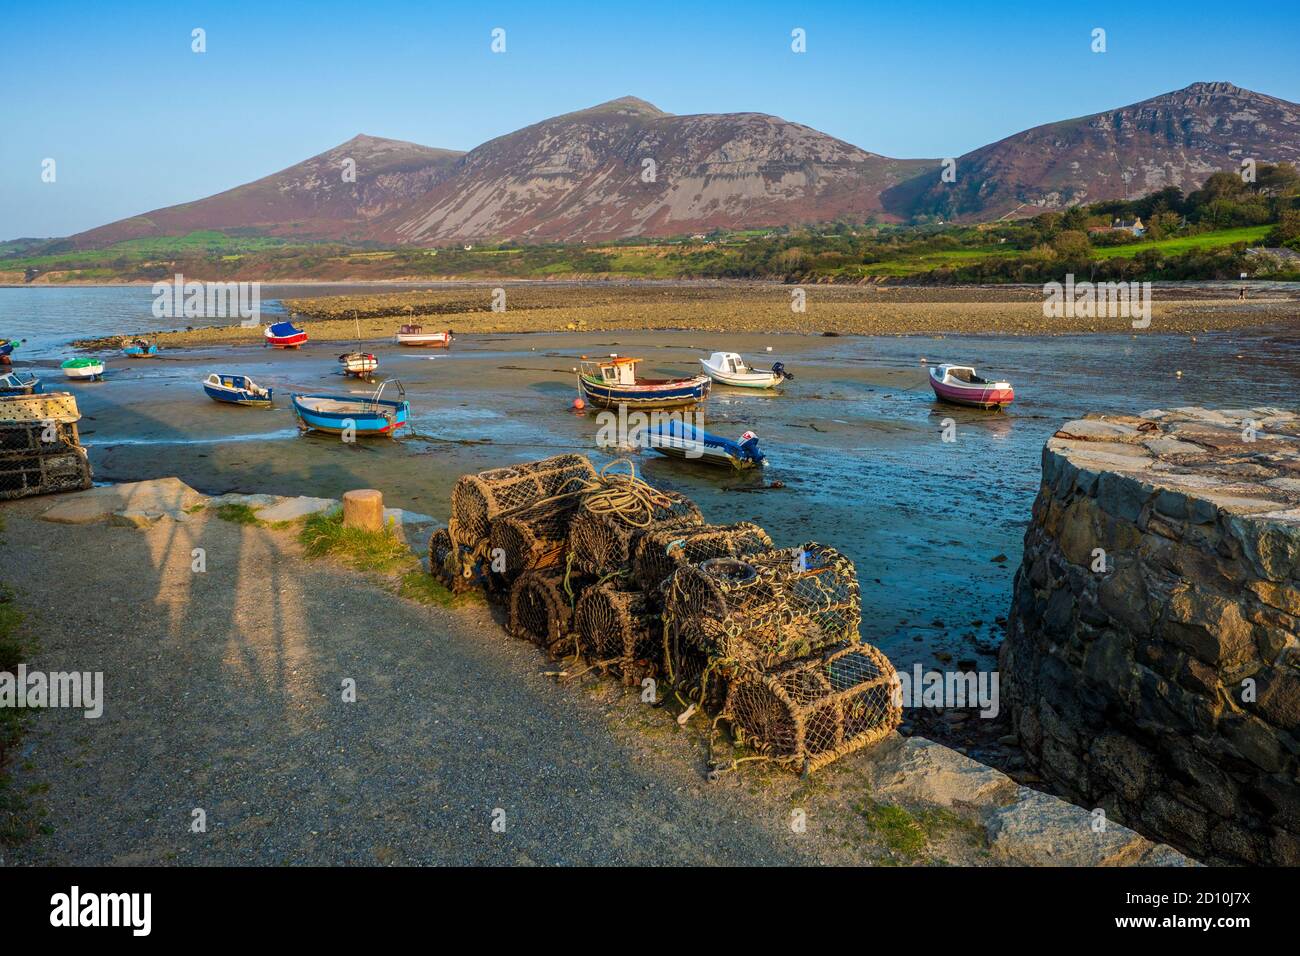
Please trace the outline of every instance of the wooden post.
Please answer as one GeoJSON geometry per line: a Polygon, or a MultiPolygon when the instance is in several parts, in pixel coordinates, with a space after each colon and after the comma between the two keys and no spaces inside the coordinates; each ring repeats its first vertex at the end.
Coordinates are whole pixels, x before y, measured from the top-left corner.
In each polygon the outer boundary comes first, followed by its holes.
{"type": "Polygon", "coordinates": [[[343,527],[372,531],[382,531],[384,524],[383,513],[384,509],[381,491],[371,489],[359,489],[346,492],[343,497],[343,527]]]}

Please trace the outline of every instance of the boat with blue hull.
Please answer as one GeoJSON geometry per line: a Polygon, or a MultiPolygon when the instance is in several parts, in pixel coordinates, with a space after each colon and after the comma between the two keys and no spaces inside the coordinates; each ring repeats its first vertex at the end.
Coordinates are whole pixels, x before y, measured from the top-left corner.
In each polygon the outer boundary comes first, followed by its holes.
{"type": "Polygon", "coordinates": [[[32,372],[12,371],[0,375],[0,394],[7,395],[29,395],[40,391],[40,379],[32,372]]]}
{"type": "Polygon", "coordinates": [[[129,358],[147,358],[156,356],[159,350],[157,345],[144,339],[137,339],[122,347],[122,353],[129,358]]]}
{"type": "Polygon", "coordinates": [[[579,388],[584,399],[599,407],[615,408],[621,405],[645,408],[661,408],[694,405],[708,396],[711,380],[706,374],[677,379],[650,379],[637,376],[636,367],[641,359],[612,355],[606,359],[587,360],[584,356],[578,371],[579,388]]]}
{"type": "Polygon", "coordinates": [[[26,340],[0,339],[0,364],[11,364],[11,357],[12,353],[16,348],[25,343],[26,340]]]}
{"type": "Polygon", "coordinates": [[[666,422],[651,426],[647,432],[647,445],[657,451],[668,456],[743,470],[766,465],[766,456],[758,449],[758,437],[749,430],[737,441],[714,435],[693,424],[675,418],[666,422]]]}
{"type": "Polygon", "coordinates": [[[369,398],[359,398],[354,395],[316,395],[292,394],[293,409],[303,430],[314,430],[334,434],[353,434],[358,437],[389,435],[408,423],[410,409],[401,381],[391,379],[382,383],[369,398]],[[401,397],[397,400],[383,399],[383,393],[389,385],[395,385],[401,397]]]}
{"type": "Polygon", "coordinates": [[[257,385],[250,377],[237,374],[211,373],[202,384],[207,395],[216,402],[247,406],[270,406],[273,402],[273,390],[257,385]]]}

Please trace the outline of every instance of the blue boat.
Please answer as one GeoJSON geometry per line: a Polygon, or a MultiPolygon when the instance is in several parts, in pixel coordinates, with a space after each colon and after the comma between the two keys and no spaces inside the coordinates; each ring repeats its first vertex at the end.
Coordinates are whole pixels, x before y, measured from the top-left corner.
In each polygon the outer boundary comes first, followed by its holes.
{"type": "Polygon", "coordinates": [[[25,342],[25,340],[0,339],[0,363],[7,364],[11,363],[11,354],[13,350],[25,342]]]}
{"type": "Polygon", "coordinates": [[[249,406],[271,406],[273,398],[273,389],[258,386],[250,377],[235,374],[211,373],[203,383],[204,390],[210,398],[220,403],[224,403],[249,406]]]}
{"type": "Polygon", "coordinates": [[[302,430],[315,430],[335,434],[351,433],[358,437],[390,434],[407,424],[410,410],[402,384],[395,378],[382,383],[369,398],[359,398],[353,395],[292,395],[292,404],[302,430]],[[394,383],[402,397],[398,400],[388,400],[381,398],[385,388],[394,383]]]}
{"type": "Polygon", "coordinates": [[[665,422],[651,425],[646,433],[647,445],[657,451],[668,456],[710,464],[728,466],[738,470],[765,466],[767,457],[758,449],[758,437],[752,432],[746,431],[738,442],[711,434],[694,425],[674,417],[665,422]]]}
{"type": "Polygon", "coordinates": [[[579,389],[584,399],[599,407],[616,408],[621,405],[642,408],[663,408],[696,404],[709,395],[711,381],[707,374],[675,379],[650,379],[638,377],[636,367],[640,359],[614,355],[604,359],[589,360],[584,356],[578,370],[579,389]]]}
{"type": "Polygon", "coordinates": [[[126,357],[133,358],[141,358],[154,357],[158,352],[158,346],[155,344],[143,339],[137,339],[122,348],[122,352],[126,357]]]}

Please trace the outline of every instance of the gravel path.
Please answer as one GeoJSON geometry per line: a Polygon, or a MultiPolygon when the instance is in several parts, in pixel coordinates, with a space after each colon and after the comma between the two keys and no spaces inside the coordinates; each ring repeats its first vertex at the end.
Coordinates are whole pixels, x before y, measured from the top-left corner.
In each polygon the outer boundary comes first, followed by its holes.
{"type": "MultiPolygon", "coordinates": [[[[79,711],[50,710],[33,720],[14,769],[15,785],[40,793],[51,832],[2,853],[10,864],[773,864],[803,862],[868,862],[890,856],[852,805],[862,796],[849,758],[803,784],[791,775],[758,770],[706,784],[698,735],[680,732],[670,717],[605,680],[588,678],[559,687],[541,672],[552,666],[532,646],[507,638],[487,608],[449,610],[401,600],[356,572],[301,558],[293,534],[196,515],[182,523],[165,520],[147,531],[106,525],[65,526],[34,520],[49,501],[33,500],[5,505],[0,579],[14,590],[42,646],[30,669],[104,671],[104,717],[87,721],[79,711]],[[190,571],[193,548],[206,549],[207,572],[190,571]],[[807,831],[793,833],[791,807],[807,812],[807,831]],[[206,811],[207,833],[191,833],[193,809],[206,811]],[[357,702],[344,703],[341,688],[346,678],[356,680],[357,702]],[[504,811],[504,833],[491,828],[497,808],[504,811]]],[[[958,844],[942,850],[945,859],[960,862],[965,850],[958,844]]]]}

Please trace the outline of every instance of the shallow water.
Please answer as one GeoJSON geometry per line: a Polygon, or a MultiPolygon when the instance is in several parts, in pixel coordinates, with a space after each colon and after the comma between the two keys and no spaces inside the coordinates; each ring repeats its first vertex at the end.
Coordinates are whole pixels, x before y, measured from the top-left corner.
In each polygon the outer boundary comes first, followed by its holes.
{"type": "MultiPolygon", "coordinates": [[[[599,463],[611,458],[594,447],[597,419],[571,410],[577,356],[617,352],[645,357],[645,374],[693,372],[696,359],[725,346],[760,363],[782,360],[797,377],[776,395],[716,386],[705,407],[707,429],[733,438],[752,428],[771,461],[765,472],[740,475],[639,451],[633,458],[651,483],[693,496],[711,522],[754,520],[783,547],[814,539],[840,548],[856,561],[863,589],[863,636],[882,647],[898,666],[952,666],[963,658],[991,667],[1039,474],[1041,445],[1062,422],[1093,411],[1127,412],[1192,404],[1228,407],[1291,403],[1300,366],[1300,329],[1179,336],[1089,336],[1049,338],[737,336],[723,343],[701,333],[607,333],[461,337],[450,352],[403,350],[384,342],[366,344],[380,356],[382,377],[400,377],[411,400],[413,433],[398,442],[384,439],[345,444],[333,437],[298,434],[288,402],[290,391],[367,393],[371,387],[342,379],[334,363],[342,345],[310,345],[300,353],[249,347],[166,352],[157,359],[135,362],[112,358],[105,382],[71,384],[85,416],[81,427],[99,480],[127,480],[174,474],[205,492],[243,491],[337,497],[352,487],[379,487],[389,504],[446,518],[450,486],[463,473],[569,450],[589,451],[599,463]],[[1014,382],[1018,401],[1002,414],[965,410],[934,402],[921,359],[966,363],[1014,382]],[[206,398],[198,382],[210,371],[240,371],[277,390],[275,409],[219,406],[206,398]],[[940,440],[945,418],[956,424],[956,442],[940,440]],[[763,488],[778,479],[785,489],[763,488]]],[[[18,363],[57,383],[56,358],[18,363]]],[[[81,307],[91,309],[102,290],[87,289],[81,307]]]]}

